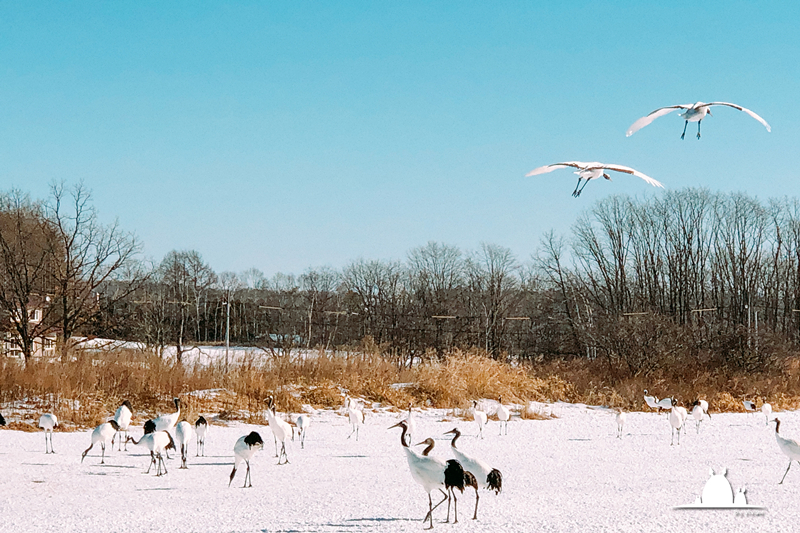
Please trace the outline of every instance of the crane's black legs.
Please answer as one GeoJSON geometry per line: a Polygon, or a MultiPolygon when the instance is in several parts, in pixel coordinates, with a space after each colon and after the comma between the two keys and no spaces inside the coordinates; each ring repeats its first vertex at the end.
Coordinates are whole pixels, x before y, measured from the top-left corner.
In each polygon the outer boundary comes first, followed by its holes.
{"type": "Polygon", "coordinates": [[[440,488],[439,490],[444,495],[443,499],[434,506],[432,506],[432,502],[431,497],[429,492],[429,511],[423,519],[423,522],[430,517],[430,527],[426,529],[430,529],[433,527],[432,516],[432,512],[441,505],[444,501],[448,501],[449,497],[447,493],[440,488]]]}
{"type": "Polygon", "coordinates": [[[448,509],[446,522],[449,522],[450,510],[450,497],[453,501],[454,511],[454,524],[458,522],[457,515],[457,498],[454,491],[453,486],[448,489],[449,494],[448,499],[448,509]]]}
{"type": "Polygon", "coordinates": [[[783,477],[779,483],[780,484],[782,484],[791,466],[792,461],[790,459],[789,465],[788,465],[783,477]]]}
{"type": "Polygon", "coordinates": [[[700,126],[702,121],[698,121],[698,126],[697,139],[699,140],[701,136],[700,130],[700,126]]]}
{"type": "Polygon", "coordinates": [[[51,453],[49,454],[53,454],[55,453],[53,448],[52,441],[52,431],[45,431],[46,450],[46,454],[51,453]],[[48,446],[48,432],[49,434],[49,449],[48,446]]]}
{"type": "Polygon", "coordinates": [[[477,520],[477,513],[479,498],[478,489],[476,485],[475,489],[476,495],[476,500],[474,512],[473,520],[477,520]]]}
{"type": "Polygon", "coordinates": [[[245,461],[247,466],[245,481],[243,488],[248,488],[252,487],[252,485],[250,475],[250,468],[249,461],[245,461]]]}
{"type": "Polygon", "coordinates": [[[579,196],[582,189],[579,190],[580,184],[582,180],[583,179],[579,177],[577,182],[576,187],[572,194],[573,197],[577,197],[579,196]]]}
{"type": "Polygon", "coordinates": [[[289,463],[288,458],[288,456],[285,449],[285,443],[282,442],[281,451],[279,458],[278,465],[285,464],[289,463]],[[281,458],[285,459],[283,460],[285,461],[281,462],[281,458]]]}
{"type": "Polygon", "coordinates": [[[588,183],[588,179],[584,181],[583,186],[579,188],[582,178],[579,178],[576,187],[575,191],[573,191],[573,197],[579,197],[582,191],[588,183]]]}
{"type": "Polygon", "coordinates": [[[685,121],[685,126],[682,134],[680,138],[683,140],[685,136],[685,134],[688,124],[688,120],[685,121]]]}

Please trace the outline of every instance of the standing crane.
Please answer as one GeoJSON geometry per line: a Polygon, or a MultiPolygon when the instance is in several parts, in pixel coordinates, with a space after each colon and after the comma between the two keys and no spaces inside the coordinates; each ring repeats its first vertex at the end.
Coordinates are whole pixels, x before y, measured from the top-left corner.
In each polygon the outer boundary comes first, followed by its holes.
{"type": "Polygon", "coordinates": [[[359,409],[356,403],[348,396],[345,397],[345,406],[352,429],[348,439],[355,433],[357,442],[359,437],[359,426],[364,424],[364,415],[363,410],[359,409]]]}
{"type": "Polygon", "coordinates": [[[500,422],[500,435],[503,435],[503,428],[505,428],[505,433],[507,436],[507,425],[510,418],[510,412],[508,408],[503,405],[502,400],[502,396],[498,396],[498,405],[496,413],[500,422]]]}
{"type": "Polygon", "coordinates": [[[406,456],[411,475],[415,482],[422,486],[429,496],[429,511],[423,519],[423,522],[430,519],[430,526],[426,529],[433,529],[433,524],[432,512],[442,503],[448,499],[448,493],[443,490],[445,487],[445,472],[447,465],[445,461],[436,457],[427,456],[423,454],[419,454],[410,449],[406,439],[407,429],[407,424],[404,420],[388,428],[402,427],[402,432],[400,442],[406,456]],[[432,502],[431,492],[437,489],[445,496],[435,507],[432,502]]]}
{"type": "Polygon", "coordinates": [[[483,439],[483,427],[488,423],[488,417],[486,413],[478,408],[478,404],[477,401],[473,400],[472,413],[473,411],[473,417],[475,421],[478,425],[479,431],[478,436],[483,439]]]}
{"type": "Polygon", "coordinates": [[[176,437],[180,449],[181,457],[181,464],[180,469],[186,469],[187,467],[186,462],[187,458],[189,441],[193,435],[192,425],[185,420],[178,423],[176,427],[176,437]]]}
{"type": "MultiPolygon", "coordinates": [[[[451,443],[451,450],[455,458],[459,461],[466,471],[470,472],[476,479],[479,487],[493,491],[498,495],[502,490],[502,475],[500,471],[491,467],[484,462],[474,457],[468,455],[457,448],[456,442],[462,433],[457,428],[454,428],[444,434],[453,436],[451,443]]],[[[479,500],[479,495],[476,489],[476,501],[473,519],[477,520],[477,512],[479,500]]]]}
{"type": "Polygon", "coordinates": [[[196,446],[196,456],[200,456],[202,449],[202,454],[204,457],[204,450],[205,438],[208,428],[208,424],[205,418],[201,414],[198,418],[195,423],[195,431],[197,439],[196,446]]]}
{"type": "Polygon", "coordinates": [[[285,447],[286,441],[293,433],[292,426],[282,419],[277,417],[274,403],[271,396],[269,397],[267,414],[268,416],[269,426],[273,433],[275,440],[281,442],[281,448],[280,453],[278,456],[278,465],[289,463],[285,447]],[[282,458],[285,460],[282,462],[282,458]]]}
{"type": "MultiPolygon", "coordinates": [[[[304,442],[306,434],[307,429],[311,423],[311,419],[310,415],[306,414],[302,414],[297,416],[295,420],[295,424],[301,444],[301,449],[304,449],[304,442]]],[[[292,438],[294,441],[294,429],[293,427],[292,438]]]]}
{"type": "Polygon", "coordinates": [[[54,453],[52,442],[52,435],[54,428],[58,427],[58,420],[55,414],[49,413],[41,415],[38,426],[43,429],[45,434],[46,448],[46,453],[54,453]],[[49,452],[48,449],[48,432],[49,434],[49,452]]]}
{"type": "MultiPolygon", "coordinates": [[[[125,450],[127,450],[127,443],[128,429],[132,419],[132,407],[129,400],[124,400],[122,404],[117,409],[114,416],[114,420],[118,423],[119,429],[117,433],[119,436],[118,450],[122,449],[123,442],[122,433],[125,432],[125,450]]],[[[113,445],[114,439],[112,439],[112,447],[113,445]]]]}

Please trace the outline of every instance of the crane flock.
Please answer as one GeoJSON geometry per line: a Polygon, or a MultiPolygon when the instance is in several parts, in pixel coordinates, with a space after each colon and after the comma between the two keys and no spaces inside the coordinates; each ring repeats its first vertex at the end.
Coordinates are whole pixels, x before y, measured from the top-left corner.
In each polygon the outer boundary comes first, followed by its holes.
{"type": "MultiPolygon", "coordinates": [[[[472,519],[477,521],[480,493],[485,490],[499,495],[503,488],[503,476],[497,468],[457,447],[462,434],[457,426],[443,434],[450,437],[450,459],[434,455],[435,440],[429,437],[412,445],[410,427],[418,426],[410,403],[404,418],[390,428],[401,428],[400,442],[413,481],[422,487],[428,497],[428,508],[422,520],[429,529],[434,527],[434,512],[447,501],[447,516],[444,522],[450,522],[451,505],[453,509],[453,524],[458,522],[458,494],[472,487],[475,491],[475,501],[472,519]],[[414,450],[415,446],[425,446],[421,451],[414,450]]],[[[180,417],[180,401],[175,399],[176,412],[145,422],[142,436],[138,440],[127,434],[125,440],[149,450],[150,460],[145,475],[155,468],[157,478],[168,473],[164,456],[167,450],[179,450],[181,455],[181,469],[186,469],[189,443],[195,437],[198,457],[207,433],[208,421],[201,415],[194,424],[184,420],[174,423],[174,418],[180,417]],[[175,430],[175,440],[169,431],[175,430]]],[[[651,408],[662,408],[667,400],[670,405],[668,420],[671,428],[671,445],[680,444],[681,431],[690,417],[695,420],[697,434],[701,422],[710,415],[708,401],[695,398],[688,411],[673,395],[661,400],[645,391],[644,403],[651,408]]],[[[100,464],[104,464],[106,448],[123,430],[131,424],[133,411],[130,402],[126,400],[117,410],[112,418],[94,428],[91,434],[91,444],[81,455],[81,463],[98,443],[102,451],[100,464]]],[[[263,449],[264,443],[260,433],[253,431],[238,438],[233,447],[233,467],[229,476],[229,487],[243,461],[246,466],[243,488],[252,488],[251,461],[256,452],[263,449]]],[[[760,410],[770,422],[775,422],[775,438],[779,449],[790,461],[779,484],[784,484],[793,460],[800,462],[800,443],[780,434],[781,420],[772,417],[772,406],[763,399],[761,408],[757,409],[754,402],[745,399],[741,405],[748,411],[760,410]]],[[[292,426],[278,415],[274,400],[271,396],[266,399],[268,406],[267,416],[269,426],[281,446],[278,464],[287,464],[286,439],[295,432],[292,426]]],[[[475,399],[469,412],[478,424],[478,433],[474,438],[482,438],[483,427],[488,423],[488,418],[475,399]]],[[[495,413],[501,425],[500,435],[506,435],[510,412],[499,396],[495,413]]],[[[294,424],[302,440],[311,421],[311,415],[303,414],[295,417],[294,424]]],[[[621,438],[629,413],[617,408],[615,415],[617,438],[621,438]]],[[[360,412],[359,425],[363,423],[363,412],[357,408],[357,400],[345,396],[346,419],[351,422],[351,409],[360,412]]],[[[40,418],[40,426],[48,433],[59,423],[55,415],[48,413],[40,418]]],[[[46,453],[52,453],[52,444],[48,444],[46,453]]]]}

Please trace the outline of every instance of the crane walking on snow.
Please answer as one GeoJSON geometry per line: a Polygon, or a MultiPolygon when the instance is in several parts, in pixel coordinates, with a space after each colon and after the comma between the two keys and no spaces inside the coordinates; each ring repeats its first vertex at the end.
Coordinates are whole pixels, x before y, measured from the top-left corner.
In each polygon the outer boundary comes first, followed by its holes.
{"type": "Polygon", "coordinates": [[[168,473],[163,459],[162,452],[166,453],[166,450],[171,449],[175,450],[176,448],[173,438],[168,431],[154,431],[143,435],[138,441],[129,436],[127,440],[134,444],[146,447],[150,452],[151,460],[146,473],[148,475],[153,465],[157,466],[156,476],[160,476],[168,473]]]}
{"type": "Polygon", "coordinates": [[[263,450],[263,441],[260,435],[256,432],[251,432],[249,435],[240,437],[235,444],[234,449],[234,466],[229,479],[229,488],[231,484],[239,464],[243,460],[246,464],[247,468],[243,488],[252,487],[250,472],[250,466],[249,461],[257,450],[263,450]]]}
{"type": "Polygon", "coordinates": [[[791,466],[793,460],[800,462],[800,444],[795,440],[780,436],[779,429],[781,423],[778,418],[775,418],[771,421],[776,423],[775,430],[775,435],[777,443],[782,453],[790,459],[789,464],[779,484],[782,484],[791,466]]]}
{"type": "Polygon", "coordinates": [[[109,421],[99,425],[93,431],[91,437],[91,445],[83,453],[81,457],[81,463],[96,443],[100,443],[102,452],[101,459],[101,464],[104,464],[104,454],[106,446],[106,443],[112,441],[116,433],[119,429],[119,426],[114,419],[110,419],[109,421]]]}

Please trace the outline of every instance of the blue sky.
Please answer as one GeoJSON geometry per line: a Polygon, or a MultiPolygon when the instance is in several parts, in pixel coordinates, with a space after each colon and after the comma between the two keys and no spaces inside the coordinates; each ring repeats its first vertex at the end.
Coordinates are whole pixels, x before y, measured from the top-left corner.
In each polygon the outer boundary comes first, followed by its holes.
{"type": "Polygon", "coordinates": [[[171,249],[197,249],[216,271],[257,268],[269,275],[323,265],[341,267],[353,258],[402,259],[410,248],[435,240],[474,250],[482,240],[509,247],[525,261],[549,228],[565,234],[579,214],[599,198],[615,193],[660,194],[639,179],[620,175],[611,182],[592,182],[578,200],[571,197],[574,176],[566,170],[532,178],[523,177],[533,167],[564,160],[600,161],[631,166],[663,182],[670,189],[702,185],[714,191],[744,191],[762,198],[798,194],[800,172],[794,160],[800,138],[800,42],[796,34],[800,5],[794,2],[239,2],[29,3],[0,5],[0,189],[17,187],[43,198],[52,180],[86,183],[104,220],[117,219],[144,242],[146,255],[158,260],[171,249]],[[624,132],[633,121],[657,107],[697,101],[731,101],[754,110],[772,124],[772,134],[745,114],[725,107],[703,122],[703,139],[679,139],[684,122],[675,115],[664,117],[627,139],[624,132]]]}

